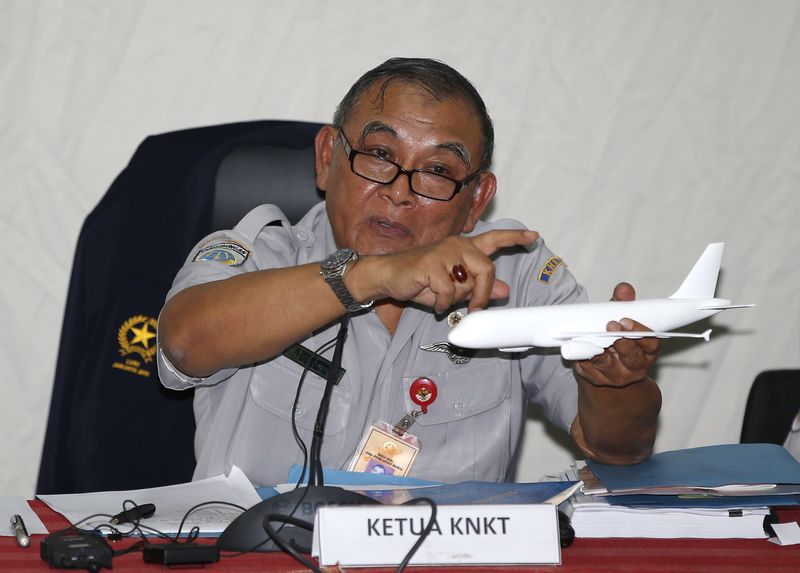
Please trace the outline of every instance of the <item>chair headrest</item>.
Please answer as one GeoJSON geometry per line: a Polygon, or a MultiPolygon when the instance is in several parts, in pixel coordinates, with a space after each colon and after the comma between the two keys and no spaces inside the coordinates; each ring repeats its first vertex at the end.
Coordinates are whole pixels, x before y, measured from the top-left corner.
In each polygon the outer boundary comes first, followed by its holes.
{"type": "Polygon", "coordinates": [[[300,148],[261,144],[244,146],[233,149],[221,162],[216,176],[212,221],[212,230],[233,228],[245,214],[258,205],[267,203],[278,205],[294,225],[314,204],[323,199],[316,186],[313,140],[308,146],[300,148]]]}

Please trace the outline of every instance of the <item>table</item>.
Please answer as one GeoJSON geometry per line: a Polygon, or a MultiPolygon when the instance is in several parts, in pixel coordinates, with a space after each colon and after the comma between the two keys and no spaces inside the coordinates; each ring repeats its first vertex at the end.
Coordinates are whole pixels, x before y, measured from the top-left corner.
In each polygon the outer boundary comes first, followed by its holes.
{"type": "MultiPolygon", "coordinates": [[[[562,566],[493,567],[487,570],[493,573],[560,573],[583,572],[661,573],[676,571],[683,573],[709,572],[746,573],[766,571],[779,573],[800,572],[800,546],[781,547],[764,540],[727,539],[723,540],[699,539],[576,539],[572,546],[562,550],[562,566]]],[[[219,563],[207,565],[202,569],[209,573],[294,573],[308,570],[288,556],[276,553],[253,553],[234,558],[223,557],[219,563]]],[[[34,535],[30,548],[19,548],[14,537],[0,537],[0,569],[3,573],[54,572],[39,556],[39,547],[44,535],[34,535]]],[[[160,565],[143,563],[141,553],[132,553],[114,558],[110,573],[171,571],[160,565]]],[[[69,526],[67,520],[40,501],[36,500],[29,502],[50,532],[69,526]]],[[[405,570],[414,573],[481,573],[488,568],[468,567],[410,567],[405,570]]],[[[779,509],[778,514],[782,522],[800,520],[800,507],[779,509]]],[[[390,573],[393,569],[382,568],[348,569],[364,573],[390,573]]],[[[115,550],[130,546],[133,541],[125,540],[114,545],[115,550]]],[[[339,568],[333,567],[325,571],[338,572],[339,568]]],[[[200,542],[213,543],[207,539],[200,542]]]]}

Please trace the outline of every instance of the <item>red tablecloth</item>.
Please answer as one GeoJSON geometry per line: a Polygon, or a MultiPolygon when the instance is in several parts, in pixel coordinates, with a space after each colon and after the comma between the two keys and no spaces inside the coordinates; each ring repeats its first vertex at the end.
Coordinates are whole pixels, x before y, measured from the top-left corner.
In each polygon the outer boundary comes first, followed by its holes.
{"type": "MultiPolygon", "coordinates": [[[[562,566],[524,567],[494,567],[489,570],[494,573],[541,572],[565,573],[570,572],[599,572],[610,571],[626,573],[679,572],[683,573],[706,572],[738,573],[771,572],[800,573],[800,546],[781,547],[764,540],[633,539],[609,538],[605,539],[576,539],[572,546],[562,550],[562,566]]],[[[254,553],[235,557],[223,557],[219,563],[205,565],[204,570],[210,572],[231,573],[274,572],[283,573],[309,571],[287,555],[272,553],[266,554],[254,553]]],[[[39,546],[44,536],[34,534],[30,548],[19,548],[14,537],[0,537],[0,573],[19,573],[33,571],[52,571],[40,557],[39,546]]],[[[114,557],[112,573],[136,571],[153,572],[168,570],[161,565],[144,563],[140,552],[114,557]]],[[[40,501],[32,501],[31,505],[51,532],[67,526],[68,522],[40,501]]],[[[430,572],[449,572],[476,573],[487,568],[465,567],[409,567],[408,571],[415,573],[430,572]]],[[[800,508],[782,509],[778,513],[783,522],[800,520],[800,508]]],[[[388,573],[394,569],[355,569],[364,573],[388,573]]],[[[134,541],[126,540],[113,545],[115,550],[130,546],[134,541]]],[[[326,571],[340,571],[336,567],[326,571]]],[[[200,542],[214,543],[207,539],[200,542]]]]}

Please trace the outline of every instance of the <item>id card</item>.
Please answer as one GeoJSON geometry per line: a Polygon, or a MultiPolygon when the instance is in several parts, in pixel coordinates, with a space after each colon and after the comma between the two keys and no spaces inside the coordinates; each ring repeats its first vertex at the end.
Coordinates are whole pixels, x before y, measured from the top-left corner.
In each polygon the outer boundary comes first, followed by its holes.
{"type": "Polygon", "coordinates": [[[407,476],[420,449],[419,439],[407,432],[401,437],[392,431],[393,426],[385,422],[376,422],[368,426],[367,431],[356,452],[347,470],[352,471],[399,476],[407,476]]]}

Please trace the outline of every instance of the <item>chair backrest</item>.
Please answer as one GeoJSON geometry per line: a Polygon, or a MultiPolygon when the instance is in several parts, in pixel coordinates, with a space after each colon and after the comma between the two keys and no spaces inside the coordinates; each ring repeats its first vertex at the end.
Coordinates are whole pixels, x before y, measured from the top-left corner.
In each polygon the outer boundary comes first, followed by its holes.
{"type": "Polygon", "coordinates": [[[741,432],[740,443],[766,443],[783,444],[791,427],[793,419],[800,409],[800,369],[790,369],[788,370],[770,370],[759,373],[752,384],[748,397],[741,432]]]}
{"type": "Polygon", "coordinates": [[[248,210],[262,203],[276,203],[293,223],[322,198],[315,186],[313,139],[322,124],[266,120],[189,129],[148,137],[85,221],[80,233],[71,275],[46,434],[36,493],[64,493],[153,487],[191,480],[194,466],[192,392],[171,392],[160,385],[154,360],[157,317],[173,279],[194,243],[214,229],[232,227],[248,210]]]}

